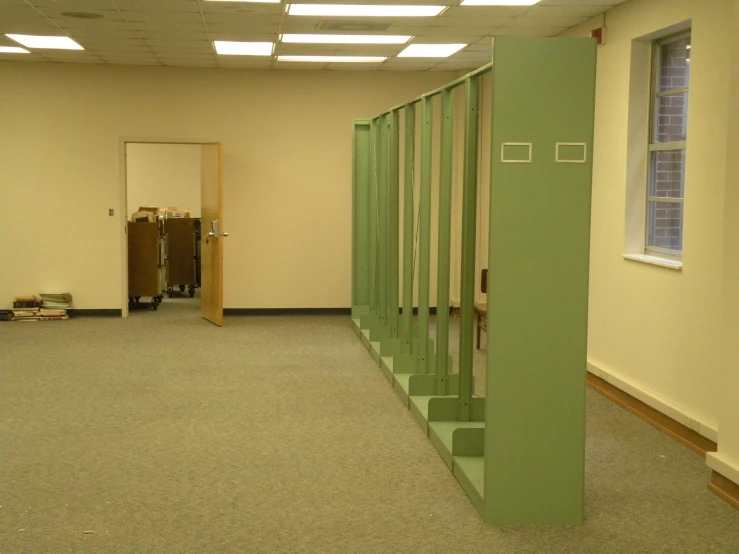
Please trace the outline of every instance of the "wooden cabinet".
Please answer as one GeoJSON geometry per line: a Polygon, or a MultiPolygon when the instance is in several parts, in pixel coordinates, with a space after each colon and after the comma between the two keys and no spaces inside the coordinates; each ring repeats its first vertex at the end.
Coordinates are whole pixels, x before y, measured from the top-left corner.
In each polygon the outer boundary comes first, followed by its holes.
{"type": "Polygon", "coordinates": [[[171,297],[173,287],[178,287],[182,290],[188,287],[191,298],[194,294],[196,282],[196,243],[195,222],[194,218],[169,218],[164,220],[164,230],[167,237],[167,291],[171,297]]]}
{"type": "Polygon", "coordinates": [[[160,222],[128,222],[127,228],[128,242],[128,290],[129,300],[136,303],[140,297],[152,297],[154,307],[159,304],[164,289],[165,279],[165,263],[166,243],[160,222]]]}

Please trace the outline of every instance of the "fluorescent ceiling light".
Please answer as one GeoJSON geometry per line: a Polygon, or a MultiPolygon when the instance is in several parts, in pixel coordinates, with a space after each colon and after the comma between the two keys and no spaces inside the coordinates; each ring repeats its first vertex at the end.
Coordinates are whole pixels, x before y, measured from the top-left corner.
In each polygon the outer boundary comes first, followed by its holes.
{"type": "Polygon", "coordinates": [[[25,49],[20,47],[10,46],[0,46],[0,53],[30,53],[29,51],[25,49]]]}
{"type": "Polygon", "coordinates": [[[398,57],[424,57],[441,58],[448,57],[467,46],[467,44],[412,44],[398,54],[398,57]]]}
{"type": "Polygon", "coordinates": [[[345,63],[379,63],[385,61],[387,57],[367,56],[331,56],[287,55],[278,55],[278,61],[299,62],[311,62],[334,63],[338,62],[345,63]]]}
{"type": "Polygon", "coordinates": [[[335,16],[358,17],[432,17],[441,13],[447,6],[419,5],[350,5],[328,4],[288,4],[288,14],[296,16],[335,16]]]}
{"type": "Polygon", "coordinates": [[[540,0],[463,0],[460,5],[467,6],[531,6],[540,2],[540,0]]]}
{"type": "Polygon", "coordinates": [[[325,44],[405,44],[412,36],[377,35],[359,35],[337,34],[282,34],[281,41],[285,43],[302,43],[325,44]]]}
{"type": "Polygon", "coordinates": [[[28,35],[6,34],[6,36],[28,48],[51,49],[84,50],[84,48],[69,37],[61,36],[40,36],[28,35]]]}
{"type": "Polygon", "coordinates": [[[270,42],[245,42],[223,41],[214,41],[214,46],[218,54],[223,55],[239,55],[262,56],[271,56],[273,51],[274,43],[270,42]]]}

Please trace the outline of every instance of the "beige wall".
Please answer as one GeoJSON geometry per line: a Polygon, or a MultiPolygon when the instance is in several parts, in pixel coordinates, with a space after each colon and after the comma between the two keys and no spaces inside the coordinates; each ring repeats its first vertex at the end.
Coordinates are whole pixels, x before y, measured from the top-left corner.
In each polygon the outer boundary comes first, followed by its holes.
{"type": "MultiPolygon", "coordinates": [[[[724,256],[724,224],[735,226],[739,211],[724,212],[727,154],[727,131],[729,52],[731,45],[729,15],[732,2],[632,0],[607,12],[607,43],[598,49],[591,246],[589,360],[593,371],[715,440],[722,411],[719,399],[723,384],[719,379],[723,362],[721,333],[722,275],[724,256]],[[692,54],[687,147],[683,270],[678,271],[623,259],[628,148],[646,148],[643,144],[628,145],[627,134],[632,41],[645,35],[692,18],[692,54]]],[[[603,22],[601,16],[566,33],[572,36],[583,36],[603,22]]]]}
{"type": "Polygon", "coordinates": [[[732,18],[734,45],[732,51],[731,70],[730,109],[727,120],[729,129],[727,145],[727,152],[735,154],[727,156],[727,172],[724,217],[724,261],[722,291],[723,317],[723,330],[721,350],[724,356],[719,373],[718,387],[719,445],[718,453],[708,455],[708,465],[739,484],[739,215],[739,157],[735,155],[739,150],[739,104],[736,100],[739,96],[739,2],[734,2],[734,14],[732,18]]]}
{"type": "Polygon", "coordinates": [[[370,116],[455,78],[443,72],[373,72],[255,71],[11,63],[0,65],[0,184],[0,305],[9,306],[13,296],[47,290],[68,290],[74,294],[76,308],[121,308],[121,249],[123,228],[120,142],[122,137],[221,141],[224,146],[225,211],[224,229],[231,233],[225,248],[225,307],[346,307],[350,306],[351,238],[351,119],[370,116]],[[107,215],[110,208],[117,209],[114,218],[107,215]]]}
{"type": "Polygon", "coordinates": [[[185,144],[164,144],[128,143],[126,150],[127,216],[137,211],[140,206],[157,206],[162,209],[172,206],[179,207],[190,212],[191,217],[200,217],[201,167],[201,146],[185,144]]]}

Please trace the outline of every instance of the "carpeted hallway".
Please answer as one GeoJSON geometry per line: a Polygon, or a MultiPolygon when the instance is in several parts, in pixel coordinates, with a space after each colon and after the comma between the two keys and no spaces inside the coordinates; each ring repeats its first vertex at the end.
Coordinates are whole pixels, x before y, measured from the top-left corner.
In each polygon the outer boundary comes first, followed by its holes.
{"type": "Polygon", "coordinates": [[[1,553],[132,553],[359,552],[446,553],[735,553],[739,548],[739,513],[706,490],[708,472],[703,459],[593,392],[588,391],[587,522],[582,527],[496,528],[484,526],[471,503],[351,330],[348,317],[229,317],[221,330],[201,320],[186,301],[168,301],[156,312],[135,312],[129,320],[84,318],[61,322],[0,324],[1,553]]]}

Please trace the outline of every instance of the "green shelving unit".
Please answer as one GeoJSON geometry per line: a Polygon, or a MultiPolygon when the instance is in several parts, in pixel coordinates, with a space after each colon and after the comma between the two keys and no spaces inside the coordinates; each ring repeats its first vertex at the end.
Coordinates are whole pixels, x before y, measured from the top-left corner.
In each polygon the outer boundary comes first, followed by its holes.
{"type": "Polygon", "coordinates": [[[585,392],[590,209],[596,44],[591,38],[495,38],[493,62],[453,82],[369,120],[355,120],[354,131],[352,321],[358,335],[487,523],[500,524],[570,524],[583,522],[585,392]],[[479,147],[484,138],[490,145],[490,179],[486,398],[475,396],[472,361],[473,351],[479,147]],[[462,170],[461,266],[459,368],[453,373],[449,350],[452,195],[455,108],[453,89],[464,87],[464,120],[462,170]],[[432,222],[432,158],[439,156],[438,244],[436,341],[429,336],[432,222]],[[492,72],[491,137],[481,137],[480,114],[481,77],[492,72]],[[399,212],[400,111],[404,116],[403,214],[399,212]],[[420,156],[415,153],[417,115],[421,117],[420,156]],[[414,205],[415,171],[420,171],[419,205],[414,205]],[[433,101],[439,95],[441,120],[435,126],[433,101]],[[440,132],[440,152],[433,152],[432,131],[440,132]],[[402,220],[403,252],[398,250],[402,220]],[[418,315],[413,317],[415,291],[418,315]]]}

